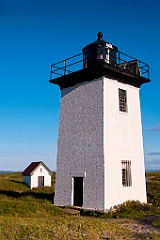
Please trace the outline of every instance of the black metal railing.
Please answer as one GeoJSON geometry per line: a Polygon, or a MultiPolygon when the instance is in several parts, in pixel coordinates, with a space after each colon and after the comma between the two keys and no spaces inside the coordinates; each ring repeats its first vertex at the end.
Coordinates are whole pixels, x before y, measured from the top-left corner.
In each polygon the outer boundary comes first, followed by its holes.
{"type": "MultiPolygon", "coordinates": [[[[114,55],[114,61],[110,60],[113,58],[112,57],[111,55],[108,61],[107,58],[108,57],[104,57],[104,51],[103,53],[103,57],[99,59],[99,54],[98,52],[97,56],[93,56],[88,58],[84,58],[84,54],[83,53],[77,54],[71,57],[51,65],[50,79],[53,79],[58,77],[63,76],[87,67],[84,66],[84,63],[88,62],[94,59],[95,60],[99,60],[100,59],[109,64],[110,64],[116,68],[119,68],[123,70],[121,71],[126,71],[139,76],[149,79],[149,65],[141,61],[122,52],[118,51],[117,53],[116,51],[116,58],[114,55]]],[[[105,56],[107,56],[106,52],[105,56]]]]}

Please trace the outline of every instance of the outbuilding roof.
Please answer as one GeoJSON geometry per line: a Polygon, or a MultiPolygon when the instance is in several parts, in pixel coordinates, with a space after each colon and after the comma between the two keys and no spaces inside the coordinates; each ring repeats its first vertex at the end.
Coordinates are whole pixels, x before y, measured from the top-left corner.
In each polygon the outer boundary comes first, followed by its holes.
{"type": "Polygon", "coordinates": [[[36,169],[41,163],[46,169],[46,171],[47,169],[50,174],[51,172],[51,170],[41,161],[37,162],[32,162],[22,173],[23,176],[28,176],[32,175],[32,173],[35,169],[36,171],[36,169]]]}

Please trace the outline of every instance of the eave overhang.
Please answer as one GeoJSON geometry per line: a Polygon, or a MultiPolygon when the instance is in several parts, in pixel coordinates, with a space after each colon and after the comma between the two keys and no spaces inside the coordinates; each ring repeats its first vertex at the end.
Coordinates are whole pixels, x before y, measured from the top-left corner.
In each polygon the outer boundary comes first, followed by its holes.
{"type": "Polygon", "coordinates": [[[118,81],[121,82],[132,85],[136,87],[140,87],[143,83],[147,83],[151,81],[150,80],[139,75],[137,75],[125,69],[122,69],[116,66],[107,63],[102,60],[100,63],[100,61],[95,65],[94,66],[79,70],[66,75],[64,75],[54,79],[52,79],[48,82],[55,84],[56,84],[60,87],[61,91],[63,88],[67,88],[75,85],[79,83],[87,82],[101,77],[107,77],[118,81]]]}

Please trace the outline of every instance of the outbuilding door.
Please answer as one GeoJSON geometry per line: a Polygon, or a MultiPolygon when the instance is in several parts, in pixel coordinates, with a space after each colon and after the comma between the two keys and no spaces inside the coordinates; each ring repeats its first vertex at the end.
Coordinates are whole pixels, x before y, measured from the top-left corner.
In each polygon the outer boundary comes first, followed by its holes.
{"type": "Polygon", "coordinates": [[[44,176],[38,176],[38,186],[44,186],[44,176]]]}
{"type": "Polygon", "coordinates": [[[77,206],[81,206],[80,207],[83,205],[83,177],[74,177],[74,188],[73,199],[74,201],[73,205],[77,206]]]}

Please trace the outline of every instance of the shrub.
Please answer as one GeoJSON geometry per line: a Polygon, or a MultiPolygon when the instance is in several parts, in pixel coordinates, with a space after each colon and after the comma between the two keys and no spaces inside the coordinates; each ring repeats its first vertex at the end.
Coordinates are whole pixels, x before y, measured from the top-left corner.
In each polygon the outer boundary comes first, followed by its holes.
{"type": "Polygon", "coordinates": [[[96,210],[95,211],[85,210],[81,209],[79,213],[83,216],[91,216],[105,218],[137,218],[142,217],[147,215],[160,214],[160,209],[155,207],[151,204],[141,203],[138,201],[127,201],[122,204],[114,206],[114,207],[109,210],[105,212],[101,212],[96,210]]]}

